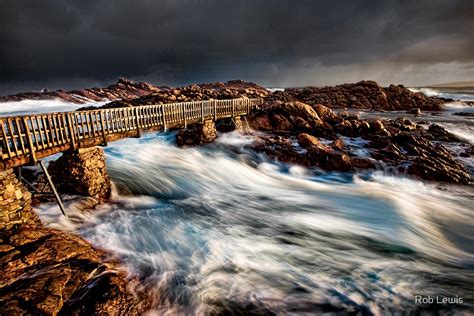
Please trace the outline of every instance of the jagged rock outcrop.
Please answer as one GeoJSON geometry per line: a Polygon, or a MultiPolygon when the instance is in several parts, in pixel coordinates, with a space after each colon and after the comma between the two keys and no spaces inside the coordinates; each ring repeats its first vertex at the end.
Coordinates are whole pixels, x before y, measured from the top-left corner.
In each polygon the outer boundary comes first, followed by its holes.
{"type": "Polygon", "coordinates": [[[315,128],[321,128],[325,125],[316,111],[310,106],[301,102],[296,101],[292,102],[275,102],[268,104],[260,111],[249,116],[249,124],[254,128],[258,130],[279,131],[311,131],[315,128]]]}
{"type": "Polygon", "coordinates": [[[69,102],[81,104],[90,101],[98,101],[124,99],[134,98],[158,91],[166,87],[158,87],[145,82],[136,82],[120,77],[116,83],[104,88],[97,87],[78,90],[73,90],[67,91],[60,89],[61,90],[50,91],[45,89],[41,92],[31,92],[19,93],[14,95],[0,96],[0,102],[27,100],[38,100],[61,99],[69,102]]]}
{"type": "Polygon", "coordinates": [[[348,154],[343,151],[339,149],[337,150],[321,143],[317,138],[311,135],[304,133],[298,134],[298,141],[301,146],[307,150],[308,161],[312,164],[316,165],[324,169],[331,170],[344,171],[348,171],[354,168],[350,158],[348,154]]]}
{"type": "Polygon", "coordinates": [[[362,109],[385,110],[409,110],[415,108],[426,111],[433,111],[440,110],[444,100],[434,97],[430,97],[418,92],[416,93],[411,91],[402,85],[391,85],[387,87],[382,87],[373,81],[362,81],[357,83],[339,85],[332,87],[319,87],[289,88],[282,91],[278,91],[274,92],[270,99],[284,101],[298,101],[306,103],[312,106],[317,104],[321,104],[331,108],[349,108],[362,109]]]}
{"type": "Polygon", "coordinates": [[[240,98],[244,97],[249,98],[267,97],[271,93],[266,89],[261,87],[253,83],[237,80],[233,80],[226,83],[195,84],[178,88],[162,89],[139,98],[118,100],[102,106],[102,108],[107,108],[124,107],[145,105],[173,103],[178,102],[198,101],[207,100],[230,99],[240,98]]]}
{"type": "Polygon", "coordinates": [[[71,194],[75,194],[94,197],[100,200],[108,198],[110,194],[111,188],[110,179],[106,170],[105,160],[105,156],[102,148],[98,147],[83,149],[76,151],[68,151],[63,153],[61,157],[56,160],[51,162],[48,168],[54,182],[60,192],[71,194]]]}
{"type": "Polygon", "coordinates": [[[0,276],[0,303],[2,315],[90,315],[95,314],[114,315],[137,315],[145,310],[146,298],[139,299],[128,290],[124,273],[117,270],[114,264],[106,264],[102,263],[105,254],[95,249],[91,245],[80,238],[69,233],[51,229],[26,227],[2,238],[0,246],[0,265],[2,272],[0,276]]]}
{"type": "Polygon", "coordinates": [[[215,122],[211,120],[207,120],[203,123],[194,124],[191,128],[187,129],[183,129],[178,132],[176,136],[176,141],[178,146],[188,146],[203,145],[208,144],[214,141],[217,137],[217,132],[215,122]]]}
{"type": "Polygon", "coordinates": [[[352,114],[345,112],[336,113],[324,105],[319,104],[312,106],[296,101],[292,102],[275,102],[268,104],[260,111],[252,114],[249,118],[250,125],[255,129],[275,133],[287,132],[286,137],[273,135],[268,137],[262,136],[250,147],[256,150],[262,151],[283,161],[300,163],[310,166],[317,166],[325,170],[348,171],[356,169],[363,169],[381,167],[385,164],[397,170],[428,180],[442,181],[467,184],[471,181],[469,172],[460,162],[453,158],[452,154],[439,144],[432,143],[431,140],[446,141],[459,141],[455,136],[449,133],[439,126],[434,124],[427,129],[402,117],[392,120],[383,120],[375,119],[363,120],[352,114]],[[339,136],[354,137],[360,137],[369,142],[364,148],[370,152],[370,157],[360,157],[344,145],[339,136]],[[321,143],[317,137],[335,141],[330,145],[321,143]],[[295,147],[291,140],[296,137],[298,143],[304,151],[295,147]]]}
{"type": "Polygon", "coordinates": [[[147,299],[143,293],[140,299],[128,290],[125,272],[117,271],[115,263],[104,263],[105,253],[95,249],[88,243],[79,237],[66,232],[45,228],[31,207],[31,195],[11,170],[0,171],[0,315],[60,315],[81,314],[85,315],[98,314],[139,314],[147,309],[147,299]]]}

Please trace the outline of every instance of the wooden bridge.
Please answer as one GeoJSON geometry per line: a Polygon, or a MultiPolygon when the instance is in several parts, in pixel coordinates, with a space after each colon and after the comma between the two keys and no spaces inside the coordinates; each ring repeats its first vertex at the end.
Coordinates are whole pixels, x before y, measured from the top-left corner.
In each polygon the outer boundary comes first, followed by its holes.
{"type": "Polygon", "coordinates": [[[104,145],[108,142],[128,137],[139,137],[142,132],[164,130],[183,127],[208,120],[218,120],[247,114],[255,108],[262,104],[263,99],[242,99],[200,101],[118,108],[101,109],[93,110],[0,117],[0,157],[1,155],[0,170],[21,166],[27,164],[36,164],[38,160],[51,155],[71,149],[77,149],[100,145],[104,145]]]}

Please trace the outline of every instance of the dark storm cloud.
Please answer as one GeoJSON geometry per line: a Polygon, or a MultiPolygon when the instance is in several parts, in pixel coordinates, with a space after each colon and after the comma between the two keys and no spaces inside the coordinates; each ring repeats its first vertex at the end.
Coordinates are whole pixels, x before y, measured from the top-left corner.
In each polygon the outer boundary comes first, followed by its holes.
{"type": "MultiPolygon", "coordinates": [[[[385,81],[393,77],[383,75],[390,67],[394,70],[409,66],[413,69],[424,69],[430,65],[442,65],[437,68],[463,76],[471,76],[474,59],[474,1],[336,1],[246,0],[143,1],[4,0],[0,0],[0,92],[50,85],[67,87],[80,82],[107,82],[121,76],[150,80],[158,84],[172,84],[240,78],[259,81],[264,84],[332,83],[362,76],[372,76],[385,81]]],[[[405,80],[404,74],[394,78],[405,80]]]]}

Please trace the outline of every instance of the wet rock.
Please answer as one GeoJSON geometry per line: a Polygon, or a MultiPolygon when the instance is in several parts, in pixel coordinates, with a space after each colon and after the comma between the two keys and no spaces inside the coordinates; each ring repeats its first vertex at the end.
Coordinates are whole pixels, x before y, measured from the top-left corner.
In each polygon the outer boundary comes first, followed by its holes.
{"type": "Polygon", "coordinates": [[[320,119],[332,125],[340,123],[345,119],[338,115],[326,106],[319,104],[314,105],[314,109],[318,115],[320,119]]]}
{"type": "Polygon", "coordinates": [[[268,155],[268,156],[276,158],[278,161],[290,163],[295,163],[306,166],[310,166],[306,155],[307,151],[295,148],[294,143],[295,140],[287,135],[283,136],[266,134],[268,135],[258,135],[256,140],[251,144],[246,146],[246,148],[259,152],[262,152],[268,155]]]}
{"type": "Polygon", "coordinates": [[[351,113],[347,111],[341,111],[337,114],[341,117],[346,120],[358,120],[359,118],[357,114],[351,113]]]}
{"type": "Polygon", "coordinates": [[[106,199],[110,196],[111,188],[110,179],[106,170],[105,160],[105,156],[102,148],[96,147],[75,151],[70,151],[64,152],[62,156],[49,164],[48,169],[57,188],[59,192],[85,196],[90,196],[101,200],[106,199]]]}
{"type": "Polygon", "coordinates": [[[421,115],[421,111],[420,108],[414,108],[410,109],[405,113],[410,114],[417,116],[420,116],[421,115]]]}
{"type": "Polygon", "coordinates": [[[441,126],[437,124],[433,124],[429,126],[428,131],[434,138],[435,139],[439,141],[454,142],[459,142],[463,141],[458,138],[458,137],[451,133],[441,126]]]}
{"type": "Polygon", "coordinates": [[[208,120],[203,123],[195,124],[189,129],[179,131],[176,136],[176,141],[178,146],[188,146],[203,145],[211,143],[217,138],[217,132],[215,122],[211,120],[208,120]]]}
{"type": "Polygon", "coordinates": [[[137,314],[146,310],[147,301],[142,293],[140,299],[128,291],[124,273],[117,270],[112,263],[102,264],[103,253],[94,249],[86,242],[80,238],[69,233],[45,228],[32,229],[27,227],[17,231],[10,235],[3,238],[0,253],[0,264],[2,271],[0,275],[0,303],[3,315],[13,315],[104,314],[137,314]]]}
{"type": "Polygon", "coordinates": [[[460,162],[456,161],[445,147],[439,144],[434,146],[430,141],[423,138],[414,136],[407,133],[402,133],[394,138],[394,141],[406,151],[411,163],[407,170],[409,174],[415,175],[426,180],[451,182],[455,183],[466,184],[470,183],[470,176],[468,170],[460,162]]]}
{"type": "Polygon", "coordinates": [[[467,117],[474,117],[474,112],[456,112],[454,113],[451,114],[453,115],[467,117]]]}
{"type": "Polygon", "coordinates": [[[342,138],[339,138],[335,140],[331,143],[331,147],[334,149],[341,150],[343,150],[345,146],[345,142],[344,141],[342,138]]]}
{"type": "Polygon", "coordinates": [[[248,120],[250,127],[256,130],[265,131],[272,131],[275,129],[274,128],[272,124],[272,119],[268,116],[270,115],[261,112],[260,113],[249,116],[248,120]]]}
{"type": "Polygon", "coordinates": [[[293,130],[294,127],[292,123],[284,116],[282,115],[276,114],[272,116],[271,121],[273,122],[274,130],[277,131],[289,131],[293,130]]]}
{"type": "Polygon", "coordinates": [[[375,169],[376,167],[376,165],[374,161],[367,158],[356,157],[352,157],[351,159],[353,167],[357,169],[365,169],[363,170],[370,169],[375,169]]]}
{"type": "Polygon", "coordinates": [[[352,161],[348,155],[344,152],[339,150],[335,150],[330,147],[323,144],[315,137],[311,135],[304,133],[298,134],[298,143],[303,147],[307,149],[307,156],[310,164],[318,166],[323,169],[327,170],[344,171],[348,171],[353,169],[352,161]]]}
{"type": "Polygon", "coordinates": [[[292,131],[311,131],[317,128],[324,128],[325,124],[318,115],[316,111],[308,105],[300,102],[278,102],[269,104],[261,111],[249,116],[249,123],[252,128],[258,130],[292,131]]]}

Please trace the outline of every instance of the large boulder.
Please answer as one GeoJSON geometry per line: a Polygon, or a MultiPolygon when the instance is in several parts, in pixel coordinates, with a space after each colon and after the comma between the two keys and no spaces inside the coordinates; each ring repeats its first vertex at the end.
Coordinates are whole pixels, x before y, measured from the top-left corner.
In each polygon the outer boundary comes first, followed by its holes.
{"type": "Polygon", "coordinates": [[[326,125],[324,123],[313,108],[307,104],[295,101],[296,102],[276,102],[267,106],[261,111],[250,116],[249,121],[250,126],[255,129],[260,130],[287,131],[303,131],[310,132],[317,128],[322,128],[326,125]]]}
{"type": "Polygon", "coordinates": [[[70,194],[95,197],[100,200],[106,199],[110,196],[111,188],[110,179],[107,172],[105,162],[105,157],[103,149],[98,147],[83,149],[75,151],[70,151],[64,152],[60,158],[49,163],[48,170],[59,192],[70,194]]]}
{"type": "Polygon", "coordinates": [[[408,173],[419,177],[426,180],[440,181],[464,184],[468,184],[471,179],[470,174],[463,164],[453,158],[449,151],[443,146],[439,144],[434,144],[422,137],[418,137],[406,132],[402,132],[393,139],[406,153],[410,162],[407,169],[408,173]]]}
{"type": "Polygon", "coordinates": [[[195,124],[189,129],[183,129],[178,132],[176,136],[176,142],[178,146],[190,146],[203,145],[211,143],[217,138],[217,132],[215,122],[211,120],[208,120],[203,123],[195,124]]]}
{"type": "Polygon", "coordinates": [[[340,171],[348,171],[354,168],[350,157],[346,153],[341,150],[336,150],[330,147],[323,144],[315,137],[311,135],[304,133],[298,134],[298,143],[303,147],[307,149],[307,155],[311,164],[318,166],[323,169],[329,170],[340,171]]]}

